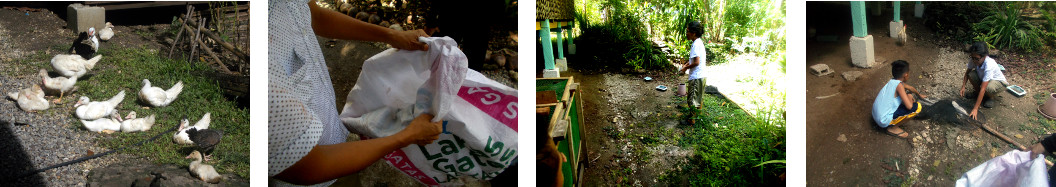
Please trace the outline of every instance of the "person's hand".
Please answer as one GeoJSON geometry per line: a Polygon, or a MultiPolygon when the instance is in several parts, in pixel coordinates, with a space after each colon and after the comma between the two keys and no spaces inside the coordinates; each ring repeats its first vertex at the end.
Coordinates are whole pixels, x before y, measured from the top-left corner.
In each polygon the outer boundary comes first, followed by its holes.
{"type": "Polygon", "coordinates": [[[969,117],[970,117],[974,120],[978,120],[977,117],[977,115],[978,109],[974,109],[970,112],[969,117]]]}
{"type": "Polygon", "coordinates": [[[964,92],[966,91],[966,86],[965,88],[962,84],[962,87],[959,92],[960,95],[962,96],[966,96],[964,92]]]}
{"type": "Polygon", "coordinates": [[[419,41],[418,37],[428,37],[423,30],[397,31],[393,30],[392,38],[387,43],[391,45],[395,48],[403,50],[428,50],[428,45],[424,43],[419,41]]]}
{"type": "Polygon", "coordinates": [[[922,93],[917,92],[919,93],[916,94],[920,96],[919,97],[923,99],[928,97],[924,94],[922,93]]]}
{"type": "Polygon", "coordinates": [[[439,135],[442,131],[442,122],[438,122],[434,123],[429,121],[434,117],[430,114],[422,114],[417,117],[413,119],[409,125],[403,130],[398,133],[403,135],[401,136],[405,138],[406,142],[421,145],[430,144],[439,138],[439,135]]]}

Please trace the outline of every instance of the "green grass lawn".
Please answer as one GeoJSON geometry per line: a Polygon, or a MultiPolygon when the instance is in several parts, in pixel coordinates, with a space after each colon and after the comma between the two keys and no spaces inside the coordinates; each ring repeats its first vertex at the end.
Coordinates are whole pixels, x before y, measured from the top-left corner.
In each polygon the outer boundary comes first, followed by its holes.
{"type": "MultiPolygon", "coordinates": [[[[711,94],[705,94],[703,102],[704,108],[702,113],[696,116],[696,125],[688,126],[679,126],[684,132],[684,136],[677,136],[676,140],[680,146],[694,149],[694,155],[690,160],[690,166],[683,168],[681,172],[673,172],[660,178],[669,180],[669,184],[682,184],[686,182],[693,186],[755,186],[779,183],[777,177],[785,172],[784,164],[760,164],[769,161],[780,163],[785,159],[785,130],[783,121],[776,124],[769,124],[758,118],[753,118],[728,100],[711,94]]],[[[687,109],[682,112],[687,115],[693,112],[687,109]]],[[[681,98],[675,98],[677,103],[681,98]]]]}
{"type": "MultiPolygon", "coordinates": [[[[96,67],[78,82],[79,90],[63,99],[64,104],[47,111],[72,117],[68,127],[80,130],[85,130],[82,124],[76,120],[72,106],[79,96],[86,96],[95,101],[108,99],[124,89],[126,96],[117,109],[123,115],[134,110],[140,118],[154,114],[158,116],[155,125],[147,132],[100,134],[96,144],[112,149],[116,149],[139,142],[178,125],[180,120],[186,115],[192,124],[209,111],[212,119],[210,128],[222,131],[224,135],[221,142],[212,153],[212,160],[206,163],[213,165],[220,174],[233,173],[248,180],[249,168],[249,110],[238,107],[236,102],[226,99],[215,80],[201,76],[215,72],[203,62],[193,62],[169,59],[159,55],[158,49],[135,48],[117,49],[103,49],[98,53],[104,56],[96,67]],[[150,79],[153,86],[168,89],[178,81],[183,81],[184,87],[177,100],[165,107],[145,109],[148,105],[138,99],[138,93],[142,86],[142,79],[150,79]]],[[[193,150],[192,146],[177,145],[172,142],[173,133],[167,133],[154,141],[121,152],[142,157],[160,164],[187,165],[192,161],[184,158],[193,150]]],[[[29,57],[29,67],[44,68],[51,71],[50,59],[53,55],[38,53],[29,57]]],[[[69,46],[55,46],[56,51],[63,51],[69,46]]]]}

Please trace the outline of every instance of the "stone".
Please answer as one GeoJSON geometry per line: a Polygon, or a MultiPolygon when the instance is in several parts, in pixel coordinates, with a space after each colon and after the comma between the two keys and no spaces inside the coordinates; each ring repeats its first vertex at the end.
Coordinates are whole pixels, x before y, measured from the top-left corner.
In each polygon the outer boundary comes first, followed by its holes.
{"type": "Polygon", "coordinates": [[[865,68],[870,68],[876,65],[874,52],[874,48],[872,35],[868,35],[864,37],[851,37],[850,42],[850,48],[851,52],[852,62],[855,66],[865,68]]]}
{"type": "Polygon", "coordinates": [[[837,141],[844,142],[848,141],[847,140],[846,136],[844,134],[840,134],[838,138],[837,137],[837,141]]]}
{"type": "Polygon", "coordinates": [[[78,3],[67,5],[67,27],[76,33],[86,32],[90,27],[94,27],[99,30],[105,27],[105,9],[102,7],[94,7],[85,5],[78,3]]]}
{"type": "Polygon", "coordinates": [[[546,78],[553,78],[560,77],[560,74],[558,70],[556,69],[545,69],[543,73],[543,77],[546,78]]]}
{"type": "Polygon", "coordinates": [[[918,18],[922,18],[924,12],[924,8],[925,8],[923,4],[918,4],[920,3],[916,4],[915,3],[914,10],[914,17],[918,18]]]}
{"type": "Polygon", "coordinates": [[[900,32],[903,27],[903,24],[901,20],[896,20],[898,21],[893,21],[889,22],[889,36],[893,38],[898,37],[899,32],[900,32]]]}
{"type": "Polygon", "coordinates": [[[846,71],[848,72],[843,72],[842,75],[843,78],[849,81],[854,81],[862,75],[864,74],[860,71],[846,71]]]}
{"type": "Polygon", "coordinates": [[[568,71],[568,63],[566,58],[561,58],[563,59],[555,59],[555,67],[559,70],[563,72],[566,71],[568,71]]]}
{"type": "MultiPolygon", "coordinates": [[[[87,176],[87,186],[151,186],[155,185],[164,186],[215,186],[199,179],[193,176],[186,166],[179,167],[175,165],[160,165],[148,163],[147,161],[123,161],[103,167],[93,169],[87,176]]],[[[224,178],[219,185],[224,186],[249,186],[248,180],[240,178],[235,175],[221,173],[224,178]]]]}
{"type": "Polygon", "coordinates": [[[829,67],[827,64],[818,64],[810,66],[811,72],[813,74],[819,76],[824,76],[833,73],[833,72],[829,67]]]}

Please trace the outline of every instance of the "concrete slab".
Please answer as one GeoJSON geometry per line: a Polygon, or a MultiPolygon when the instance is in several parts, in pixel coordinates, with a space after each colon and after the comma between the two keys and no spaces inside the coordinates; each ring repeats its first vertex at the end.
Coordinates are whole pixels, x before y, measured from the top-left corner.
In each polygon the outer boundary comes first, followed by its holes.
{"type": "Polygon", "coordinates": [[[855,66],[865,68],[870,68],[876,65],[874,51],[873,39],[871,35],[867,35],[866,37],[850,37],[850,48],[851,52],[852,62],[855,66]]]}
{"type": "Polygon", "coordinates": [[[833,73],[833,72],[829,67],[827,64],[818,64],[810,66],[811,72],[813,74],[817,76],[824,76],[833,73]]]}
{"type": "Polygon", "coordinates": [[[915,4],[914,11],[914,17],[918,18],[922,18],[924,12],[924,8],[925,8],[923,4],[915,4]]]}
{"type": "Polygon", "coordinates": [[[88,31],[88,28],[95,27],[97,31],[105,27],[105,9],[102,7],[93,7],[77,3],[67,6],[67,27],[76,33],[88,31]]]}
{"type": "Polygon", "coordinates": [[[894,38],[898,37],[899,33],[903,27],[903,24],[901,20],[897,20],[899,21],[893,21],[889,22],[889,36],[893,38],[894,38]]]}
{"type": "Polygon", "coordinates": [[[560,74],[558,70],[556,69],[545,69],[543,73],[543,77],[546,78],[555,78],[560,77],[560,74]]]}

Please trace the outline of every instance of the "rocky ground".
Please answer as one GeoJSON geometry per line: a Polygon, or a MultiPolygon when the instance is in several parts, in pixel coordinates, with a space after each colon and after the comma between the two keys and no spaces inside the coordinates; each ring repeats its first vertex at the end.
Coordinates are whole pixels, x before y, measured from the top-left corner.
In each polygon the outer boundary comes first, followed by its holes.
{"type": "MultiPolygon", "coordinates": [[[[908,44],[898,45],[888,34],[887,27],[890,11],[881,15],[867,17],[869,32],[873,37],[876,57],[881,63],[870,69],[854,67],[851,63],[847,42],[827,42],[808,37],[806,66],[826,64],[836,72],[826,76],[806,75],[807,182],[812,185],[833,186],[886,185],[951,186],[966,170],[1015,148],[1011,145],[969,122],[952,109],[952,101],[969,108],[975,101],[959,96],[959,91],[969,57],[964,43],[952,40],[927,28],[920,18],[902,17],[907,25],[908,44]],[[906,122],[904,128],[911,136],[907,139],[901,139],[887,134],[873,123],[870,113],[872,103],[882,85],[891,78],[890,62],[901,59],[910,62],[910,79],[907,83],[918,88],[931,98],[939,100],[937,104],[925,107],[920,117],[906,122]],[[842,74],[846,72],[860,72],[861,76],[854,80],[845,79],[842,74]]],[[[1056,82],[1045,80],[1054,76],[1051,55],[1001,51],[994,58],[1007,68],[1004,72],[1010,83],[1028,89],[1028,96],[1017,97],[1005,92],[996,99],[997,107],[990,109],[979,109],[988,126],[1020,143],[1028,146],[1056,130],[1053,122],[1040,117],[1036,109],[1043,100],[1042,95],[1055,91],[1056,82]]],[[[846,4],[830,3],[808,4],[808,9],[831,9],[840,11],[808,15],[807,26],[817,28],[818,37],[850,38],[849,9],[846,4]]],[[[912,15],[910,10],[901,15],[912,15]]]]}

